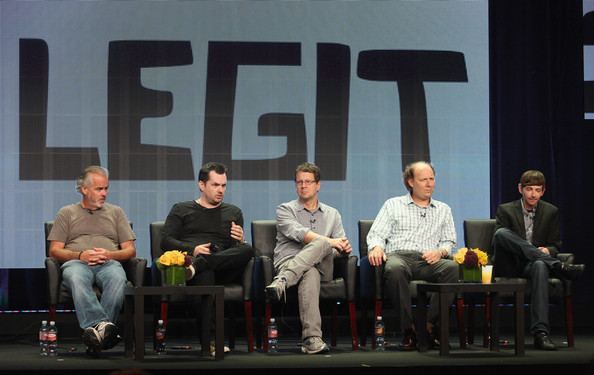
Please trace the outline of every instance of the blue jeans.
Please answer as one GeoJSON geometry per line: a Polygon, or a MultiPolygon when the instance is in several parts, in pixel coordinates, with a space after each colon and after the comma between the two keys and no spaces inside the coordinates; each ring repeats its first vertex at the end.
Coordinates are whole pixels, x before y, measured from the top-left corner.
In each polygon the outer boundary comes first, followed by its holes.
{"type": "Polygon", "coordinates": [[[93,326],[102,321],[107,321],[115,323],[120,312],[124,298],[124,290],[127,280],[124,269],[119,261],[110,260],[103,264],[94,266],[90,266],[79,260],[71,260],[64,263],[61,267],[64,287],[71,293],[79,325],[83,329],[93,326]],[[93,288],[95,284],[102,292],[100,302],[93,288]]]}

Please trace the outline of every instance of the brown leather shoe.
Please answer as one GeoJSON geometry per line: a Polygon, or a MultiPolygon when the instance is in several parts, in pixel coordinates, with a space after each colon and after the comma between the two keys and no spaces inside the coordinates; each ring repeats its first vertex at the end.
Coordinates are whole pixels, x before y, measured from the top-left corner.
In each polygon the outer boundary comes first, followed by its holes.
{"type": "Polygon", "coordinates": [[[403,340],[402,341],[398,346],[398,350],[403,351],[410,351],[417,350],[417,342],[416,333],[411,329],[409,329],[405,331],[403,340]]]}

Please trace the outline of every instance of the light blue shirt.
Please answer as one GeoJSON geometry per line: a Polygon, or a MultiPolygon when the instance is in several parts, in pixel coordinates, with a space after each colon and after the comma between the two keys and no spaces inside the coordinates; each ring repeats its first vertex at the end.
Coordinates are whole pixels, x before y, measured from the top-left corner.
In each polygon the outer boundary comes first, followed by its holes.
{"type": "Polygon", "coordinates": [[[409,194],[388,199],[383,205],[373,223],[367,237],[368,251],[377,246],[383,249],[386,254],[401,251],[417,251],[422,253],[429,250],[441,249],[447,250],[449,254],[456,243],[456,235],[451,208],[446,204],[433,199],[427,207],[423,207],[416,205],[409,194]]]}

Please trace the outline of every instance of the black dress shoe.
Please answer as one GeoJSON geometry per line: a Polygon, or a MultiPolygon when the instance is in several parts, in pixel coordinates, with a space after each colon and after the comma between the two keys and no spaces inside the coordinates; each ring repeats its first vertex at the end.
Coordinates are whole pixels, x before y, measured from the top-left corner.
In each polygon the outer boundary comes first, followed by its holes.
{"type": "MultiPolygon", "coordinates": [[[[435,349],[440,350],[441,346],[441,344],[439,334],[439,326],[435,325],[437,326],[434,326],[432,331],[428,332],[429,343],[428,341],[429,350],[430,349],[435,349]]],[[[448,342],[448,347],[451,351],[452,348],[450,344],[448,342]]]]}
{"type": "Polygon", "coordinates": [[[585,269],[585,265],[583,264],[574,264],[562,263],[561,266],[559,273],[560,273],[560,277],[569,280],[574,280],[578,278],[584,271],[585,269]]]}
{"type": "Polygon", "coordinates": [[[398,346],[398,350],[403,351],[412,351],[417,349],[417,341],[415,332],[412,330],[406,330],[405,333],[404,337],[402,341],[398,346]]]}
{"type": "Polygon", "coordinates": [[[534,334],[534,346],[536,349],[543,350],[547,350],[549,351],[556,350],[556,345],[552,342],[547,333],[543,332],[538,332],[534,334]]]}
{"type": "Polygon", "coordinates": [[[440,342],[439,337],[437,333],[439,332],[439,328],[435,327],[434,328],[431,332],[428,332],[429,342],[429,349],[439,349],[440,347],[440,342]]]}

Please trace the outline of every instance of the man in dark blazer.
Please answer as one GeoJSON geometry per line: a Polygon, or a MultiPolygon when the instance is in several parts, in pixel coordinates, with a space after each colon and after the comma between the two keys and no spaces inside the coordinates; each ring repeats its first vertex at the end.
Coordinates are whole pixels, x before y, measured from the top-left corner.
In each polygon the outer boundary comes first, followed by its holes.
{"type": "Polygon", "coordinates": [[[567,279],[573,279],[583,272],[584,265],[562,263],[556,256],[561,248],[559,217],[559,211],[557,207],[540,199],[545,191],[545,177],[540,171],[528,170],[522,174],[518,188],[522,197],[518,200],[502,204],[498,207],[496,215],[496,229],[493,240],[493,247],[495,252],[494,263],[494,272],[496,276],[511,277],[524,277],[529,279],[531,292],[531,332],[534,336],[534,342],[535,348],[543,350],[556,350],[555,346],[549,336],[548,301],[548,279],[550,275],[567,279]]]}

